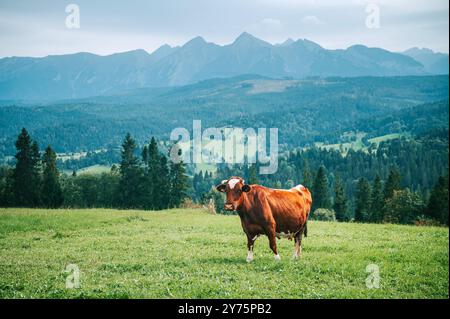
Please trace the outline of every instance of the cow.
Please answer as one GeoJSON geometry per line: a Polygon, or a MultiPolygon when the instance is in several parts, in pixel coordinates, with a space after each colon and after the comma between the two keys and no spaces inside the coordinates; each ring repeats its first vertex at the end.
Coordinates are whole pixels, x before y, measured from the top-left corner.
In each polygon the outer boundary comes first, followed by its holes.
{"type": "Polygon", "coordinates": [[[293,258],[295,259],[301,256],[302,248],[302,236],[307,236],[307,222],[312,203],[312,198],[308,189],[302,185],[296,186],[288,190],[282,189],[273,189],[254,184],[250,185],[246,184],[243,178],[237,176],[233,176],[216,186],[217,191],[222,192],[226,194],[226,200],[223,208],[227,211],[237,211],[240,218],[242,227],[247,237],[247,244],[248,252],[246,262],[253,262],[253,249],[255,240],[261,235],[265,235],[268,237],[271,250],[273,251],[275,260],[280,261],[280,255],[278,254],[276,238],[286,237],[290,239],[295,238],[295,248],[293,258]]]}

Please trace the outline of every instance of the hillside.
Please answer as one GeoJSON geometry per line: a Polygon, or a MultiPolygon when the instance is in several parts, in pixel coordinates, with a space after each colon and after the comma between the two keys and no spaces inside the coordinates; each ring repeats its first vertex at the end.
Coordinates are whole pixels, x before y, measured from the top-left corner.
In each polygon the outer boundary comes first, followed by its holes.
{"type": "Polygon", "coordinates": [[[424,54],[412,49],[403,53],[391,52],[381,48],[371,48],[361,45],[353,45],[346,49],[330,50],[306,39],[287,42],[282,45],[273,45],[244,32],[230,44],[222,46],[205,41],[202,37],[197,37],[178,47],[163,46],[150,54],[143,50],[136,50],[104,56],[83,52],[65,55],[54,55],[41,58],[21,57],[11,57],[0,59],[0,100],[48,100],[116,94],[125,90],[147,87],[179,86],[217,77],[232,77],[247,74],[256,74],[269,77],[302,79],[310,76],[327,77],[396,76],[442,74],[448,74],[448,55],[431,52],[424,54]],[[447,62],[447,71],[443,70],[447,62]]]}
{"type": "Polygon", "coordinates": [[[250,264],[246,264],[246,240],[237,216],[211,215],[202,211],[189,209],[152,212],[117,210],[54,210],[0,209],[0,246],[2,250],[0,257],[0,298],[301,298],[448,298],[449,272],[449,228],[321,222],[310,221],[308,236],[304,241],[303,258],[292,261],[293,243],[286,239],[278,240],[281,262],[274,262],[266,237],[258,238],[255,247],[255,260],[250,264]],[[73,264],[80,270],[80,289],[67,289],[65,285],[70,271],[64,272],[68,264],[73,264]],[[372,268],[379,267],[380,288],[368,289],[366,282],[372,268]]]}
{"type": "Polygon", "coordinates": [[[117,148],[127,131],[141,143],[153,136],[167,140],[172,129],[183,126],[191,131],[193,118],[201,120],[203,128],[228,126],[243,127],[278,127],[280,143],[288,147],[301,147],[315,142],[338,143],[345,130],[362,130],[367,133],[376,132],[372,137],[393,133],[403,133],[414,129],[416,121],[421,121],[421,128],[426,129],[449,125],[445,121],[448,116],[448,85],[448,76],[408,77],[375,77],[292,80],[277,80],[259,76],[249,75],[223,79],[214,79],[180,87],[152,88],[133,90],[117,95],[34,104],[19,104],[0,107],[0,157],[14,154],[14,141],[20,129],[25,126],[44,148],[49,143],[59,152],[91,151],[111,146],[117,148]],[[364,129],[364,125],[374,121],[383,125],[371,125],[364,129]],[[395,122],[402,120],[403,125],[395,126],[395,122]],[[433,101],[444,101],[433,106],[433,101]],[[434,111],[428,112],[430,106],[434,111]]]}

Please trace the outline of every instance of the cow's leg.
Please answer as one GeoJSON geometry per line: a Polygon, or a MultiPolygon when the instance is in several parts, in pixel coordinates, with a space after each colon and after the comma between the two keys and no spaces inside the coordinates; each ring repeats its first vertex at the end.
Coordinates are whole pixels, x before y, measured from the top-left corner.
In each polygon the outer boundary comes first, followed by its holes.
{"type": "Polygon", "coordinates": [[[281,259],[279,255],[277,250],[276,235],[275,227],[270,227],[267,231],[267,235],[269,239],[269,244],[274,254],[275,261],[280,261],[281,259]]]}
{"type": "Polygon", "coordinates": [[[252,237],[252,235],[247,234],[247,242],[248,252],[246,260],[249,263],[253,261],[253,251],[254,243],[257,237],[257,235],[256,235],[252,237]]]}
{"type": "Polygon", "coordinates": [[[302,252],[301,243],[302,245],[302,231],[297,234],[296,233],[295,240],[295,248],[293,258],[295,259],[301,256],[302,252]]]}

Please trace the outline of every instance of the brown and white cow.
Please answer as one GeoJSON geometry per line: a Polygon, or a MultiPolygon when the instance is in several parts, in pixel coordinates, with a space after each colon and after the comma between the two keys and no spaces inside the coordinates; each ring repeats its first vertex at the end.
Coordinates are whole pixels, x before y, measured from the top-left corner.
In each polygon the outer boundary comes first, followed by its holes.
{"type": "Polygon", "coordinates": [[[267,188],[259,185],[249,185],[240,177],[234,176],[215,187],[218,191],[226,193],[226,201],[223,209],[230,211],[236,210],[240,217],[242,226],[244,231],[247,236],[247,245],[248,249],[247,262],[253,261],[253,248],[256,238],[261,235],[268,235],[270,247],[275,255],[275,260],[279,262],[280,258],[278,253],[276,239],[282,237],[295,238],[295,245],[294,258],[301,256],[301,247],[303,234],[307,237],[307,221],[310,211],[312,202],[312,198],[308,189],[301,184],[288,190],[267,188]]]}

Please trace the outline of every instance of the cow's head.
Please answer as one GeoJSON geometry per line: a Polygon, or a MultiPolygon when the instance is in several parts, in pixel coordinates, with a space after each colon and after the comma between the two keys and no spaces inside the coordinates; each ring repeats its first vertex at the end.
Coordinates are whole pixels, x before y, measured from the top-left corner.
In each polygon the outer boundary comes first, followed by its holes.
{"type": "Polygon", "coordinates": [[[242,195],[245,192],[249,192],[251,189],[250,185],[246,184],[244,180],[240,177],[234,176],[226,180],[224,180],[215,188],[220,192],[226,193],[226,200],[224,206],[224,210],[230,211],[237,210],[241,205],[244,199],[242,195]]]}

